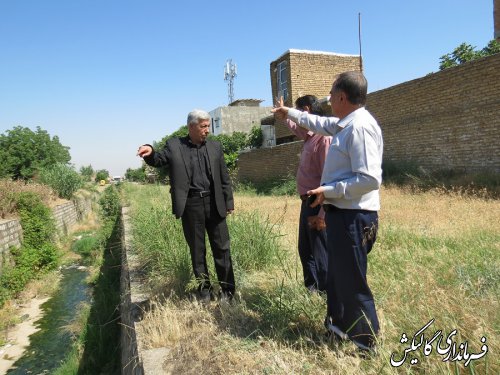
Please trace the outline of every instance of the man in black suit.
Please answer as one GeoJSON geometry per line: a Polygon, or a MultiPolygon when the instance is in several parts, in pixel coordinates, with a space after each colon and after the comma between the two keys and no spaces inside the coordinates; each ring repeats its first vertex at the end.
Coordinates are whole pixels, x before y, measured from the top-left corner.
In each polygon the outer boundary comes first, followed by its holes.
{"type": "Polygon", "coordinates": [[[167,166],[169,171],[173,214],[182,221],[184,235],[190,249],[194,274],[198,282],[198,298],[204,301],[214,299],[206,260],[205,230],[208,235],[214,259],[215,267],[220,287],[220,298],[232,299],[235,291],[235,284],[230,251],[230,242],[229,233],[225,216],[234,210],[234,203],[230,179],[220,143],[214,140],[207,139],[210,127],[210,116],[206,111],[194,110],[188,114],[187,123],[189,133],[187,137],[173,138],[169,139],[162,150],[156,151],[148,144],[139,147],[137,155],[143,158],[147,164],[156,167],[167,166]]]}

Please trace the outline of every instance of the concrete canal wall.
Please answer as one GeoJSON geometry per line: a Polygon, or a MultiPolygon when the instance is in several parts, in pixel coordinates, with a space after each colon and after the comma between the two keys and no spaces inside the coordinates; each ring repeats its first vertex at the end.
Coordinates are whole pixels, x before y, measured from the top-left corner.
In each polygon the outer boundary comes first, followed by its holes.
{"type": "Polygon", "coordinates": [[[141,332],[141,324],[142,312],[148,308],[149,298],[143,287],[142,276],[138,261],[132,243],[132,230],[128,213],[128,207],[122,208],[122,244],[123,248],[122,255],[121,290],[121,325],[122,375],[164,375],[163,365],[166,356],[168,352],[168,348],[160,348],[148,349],[143,346],[143,335],[141,332]]]}
{"type": "MultiPolygon", "coordinates": [[[[68,234],[72,227],[85,218],[92,210],[92,203],[94,199],[94,195],[90,193],[83,193],[72,200],[63,203],[52,208],[52,211],[56,226],[58,235],[60,236],[68,234]]],[[[5,264],[9,261],[10,253],[9,251],[10,247],[21,247],[23,235],[20,219],[15,218],[10,219],[0,220],[0,275],[5,264]]]]}

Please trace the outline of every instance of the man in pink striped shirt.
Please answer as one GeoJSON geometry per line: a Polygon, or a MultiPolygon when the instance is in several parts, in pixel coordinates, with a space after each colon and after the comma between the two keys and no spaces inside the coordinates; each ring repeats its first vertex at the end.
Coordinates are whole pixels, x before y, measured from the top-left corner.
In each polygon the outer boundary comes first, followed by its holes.
{"type": "MultiPolygon", "coordinates": [[[[326,227],[324,219],[324,212],[320,205],[312,209],[307,201],[307,192],[319,186],[326,157],[332,138],[328,136],[319,135],[299,126],[292,121],[287,119],[286,124],[295,135],[304,141],[296,177],[298,192],[302,201],[299,223],[298,251],[302,263],[305,286],[312,291],[326,291],[328,260],[326,245],[326,227]]],[[[295,103],[297,109],[319,115],[323,114],[319,103],[316,97],[312,95],[305,95],[297,99],[295,103]]]]}

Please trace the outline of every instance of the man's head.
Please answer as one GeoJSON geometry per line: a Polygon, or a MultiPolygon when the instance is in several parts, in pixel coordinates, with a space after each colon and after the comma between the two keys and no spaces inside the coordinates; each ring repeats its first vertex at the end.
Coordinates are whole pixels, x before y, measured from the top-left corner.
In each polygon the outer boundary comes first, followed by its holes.
{"type": "Polygon", "coordinates": [[[188,114],[187,121],[189,136],[191,140],[194,144],[202,144],[206,139],[210,131],[210,115],[206,112],[201,110],[195,109],[188,114]]]}
{"type": "Polygon", "coordinates": [[[367,83],[366,79],[362,73],[358,71],[342,72],[333,83],[330,93],[330,101],[333,113],[336,116],[342,118],[357,109],[365,105],[367,93],[367,83]]]}
{"type": "Polygon", "coordinates": [[[306,95],[300,97],[296,99],[295,104],[296,109],[297,109],[321,116],[323,115],[323,111],[319,102],[316,96],[312,95],[306,95]]]}

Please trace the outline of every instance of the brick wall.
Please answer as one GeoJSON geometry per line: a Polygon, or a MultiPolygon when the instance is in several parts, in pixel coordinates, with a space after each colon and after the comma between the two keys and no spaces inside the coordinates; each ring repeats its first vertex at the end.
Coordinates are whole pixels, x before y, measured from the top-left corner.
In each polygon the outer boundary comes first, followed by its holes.
{"type": "Polygon", "coordinates": [[[462,169],[466,171],[476,171],[482,169],[500,171],[500,116],[500,54],[497,54],[391,87],[368,95],[367,108],[378,120],[383,132],[384,140],[384,159],[392,161],[409,161],[431,169],[462,169]]]}
{"type": "MultiPolygon", "coordinates": [[[[413,162],[430,169],[462,169],[468,172],[483,170],[500,172],[500,77],[500,54],[490,56],[369,94],[367,101],[367,107],[378,120],[383,132],[384,142],[384,160],[413,162]]],[[[284,177],[292,170],[296,170],[301,142],[279,145],[265,150],[251,151],[240,155],[238,162],[239,171],[238,178],[259,181],[267,179],[284,177]]]]}
{"type": "Polygon", "coordinates": [[[237,177],[238,181],[249,181],[260,182],[272,179],[284,178],[290,175],[295,176],[298,166],[303,141],[297,141],[272,147],[253,150],[241,153],[238,158],[238,173],[237,177]]]}
{"type": "MultiPolygon", "coordinates": [[[[88,215],[92,209],[92,196],[82,196],[77,198],[73,201],[69,201],[53,208],[52,212],[56,223],[56,227],[59,235],[67,234],[73,226],[88,215]]],[[[13,219],[9,220],[0,220],[0,273],[9,258],[9,249],[11,246],[18,247],[22,244],[22,230],[19,219],[13,219]]]]}

